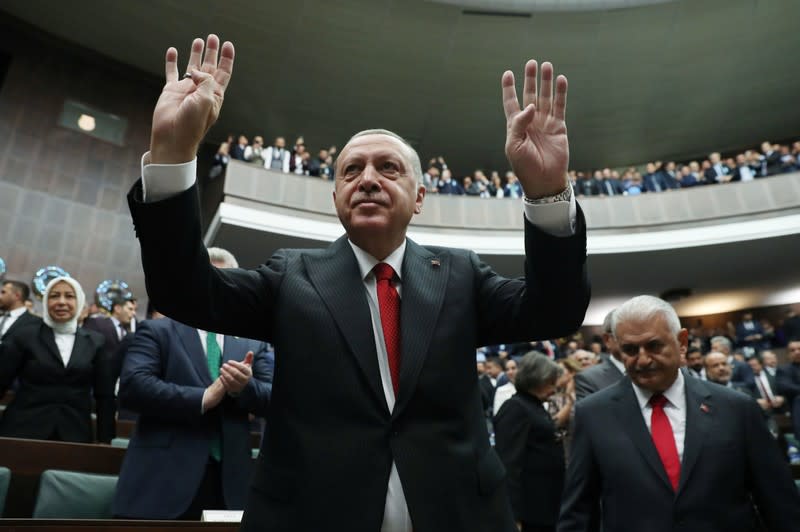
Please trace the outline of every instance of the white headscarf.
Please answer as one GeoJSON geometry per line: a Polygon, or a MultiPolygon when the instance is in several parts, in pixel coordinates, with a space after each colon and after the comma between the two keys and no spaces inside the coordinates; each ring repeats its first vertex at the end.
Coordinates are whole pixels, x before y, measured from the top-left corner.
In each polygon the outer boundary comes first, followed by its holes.
{"type": "Polygon", "coordinates": [[[47,285],[44,291],[43,302],[44,309],[43,318],[45,324],[52,328],[56,333],[69,334],[76,334],[78,318],[85,304],[85,294],[79,283],[74,279],[70,277],[62,277],[53,278],[47,285]],[[56,322],[50,317],[48,303],[49,293],[56,284],[63,281],[67,283],[74,289],[76,296],[76,309],[75,316],[69,321],[62,323],[56,322]]]}

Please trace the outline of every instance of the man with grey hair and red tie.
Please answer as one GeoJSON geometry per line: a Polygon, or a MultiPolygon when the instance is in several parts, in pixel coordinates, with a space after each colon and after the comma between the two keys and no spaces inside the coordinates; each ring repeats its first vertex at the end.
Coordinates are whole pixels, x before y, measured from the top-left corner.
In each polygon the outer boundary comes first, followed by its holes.
{"type": "Polygon", "coordinates": [[[683,377],[681,354],[688,342],[688,331],[682,327],[673,308],[666,301],[650,296],[640,296],[623,303],[613,314],[612,329],[626,368],[626,377],[616,384],[591,395],[577,403],[571,453],[558,530],[562,532],[596,530],[599,521],[605,531],[660,531],[747,532],[760,529],[760,519],[770,532],[791,532],[800,524],[800,500],[789,471],[769,433],[758,405],[748,396],[703,380],[683,377]]]}
{"type": "Polygon", "coordinates": [[[234,47],[213,35],[193,43],[186,75],[179,76],[175,48],[166,53],[166,84],[154,111],[150,150],[143,158],[142,178],[128,196],[140,244],[149,293],[159,310],[194,327],[269,341],[275,346],[276,367],[265,438],[243,517],[242,530],[385,532],[492,532],[517,530],[508,503],[503,465],[489,443],[474,366],[475,347],[568,335],[581,325],[590,295],[585,270],[585,224],[567,181],[568,147],[565,122],[567,79],[554,76],[552,64],[529,61],[525,68],[522,107],[518,101],[512,72],[503,73],[501,86],[507,125],[506,154],[526,196],[520,202],[525,254],[523,279],[502,278],[469,250],[422,246],[405,236],[412,217],[421,211],[425,194],[419,157],[409,144],[393,132],[377,128],[355,134],[342,150],[335,163],[334,206],[346,234],[322,250],[279,250],[255,270],[210,267],[202,242],[195,183],[197,146],[218,115],[233,66],[234,47]]]}

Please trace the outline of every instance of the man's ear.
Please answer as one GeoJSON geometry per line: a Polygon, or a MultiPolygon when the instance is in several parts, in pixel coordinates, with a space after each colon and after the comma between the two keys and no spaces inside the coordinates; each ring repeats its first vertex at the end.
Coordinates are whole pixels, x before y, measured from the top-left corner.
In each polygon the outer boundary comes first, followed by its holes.
{"type": "Polygon", "coordinates": [[[414,211],[415,214],[420,214],[422,209],[424,199],[426,191],[425,185],[418,185],[414,211]]]}

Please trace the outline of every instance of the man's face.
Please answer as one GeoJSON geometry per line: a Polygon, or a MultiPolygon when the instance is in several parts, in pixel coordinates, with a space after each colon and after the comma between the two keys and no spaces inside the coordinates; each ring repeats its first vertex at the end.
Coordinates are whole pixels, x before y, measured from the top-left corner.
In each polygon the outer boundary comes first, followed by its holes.
{"type": "Polygon", "coordinates": [[[280,148],[284,148],[285,146],[285,139],[282,137],[277,137],[275,140],[275,147],[280,148]]]}
{"type": "Polygon", "coordinates": [[[772,368],[777,368],[778,364],[777,356],[773,352],[769,351],[764,351],[762,354],[762,358],[764,366],[772,368]]]}
{"type": "Polygon", "coordinates": [[[417,186],[410,163],[406,154],[406,147],[398,140],[385,135],[375,134],[355,138],[343,149],[337,161],[335,188],[333,195],[337,214],[348,235],[357,243],[376,238],[385,238],[401,241],[408,225],[413,215],[420,212],[425,192],[424,186],[417,186]]]}
{"type": "Polygon", "coordinates": [[[800,363],[800,341],[792,341],[788,344],[787,349],[789,360],[793,363],[800,363]]]}
{"type": "Polygon", "coordinates": [[[712,381],[722,384],[727,384],[730,380],[732,373],[732,369],[725,354],[717,352],[712,352],[706,355],[705,364],[707,378],[712,381]]]}
{"type": "Polygon", "coordinates": [[[503,371],[501,366],[495,362],[486,362],[486,372],[491,378],[496,379],[503,371]]]}
{"type": "Polygon", "coordinates": [[[472,184],[472,180],[469,176],[465,176],[464,179],[463,184],[464,188],[467,188],[471,186],[472,184]]]}
{"type": "Polygon", "coordinates": [[[329,155],[327,150],[323,149],[319,151],[319,156],[318,156],[321,161],[326,161],[329,155]]]}
{"type": "Polygon", "coordinates": [[[752,313],[747,312],[749,313],[744,313],[742,316],[742,321],[752,321],[753,315],[752,317],[752,313]]]}
{"type": "Polygon", "coordinates": [[[655,172],[656,168],[654,164],[652,163],[648,163],[646,166],[646,172],[649,174],[651,174],[655,172]]]}
{"type": "Polygon", "coordinates": [[[748,364],[751,368],[755,376],[761,375],[760,374],[763,368],[761,362],[756,358],[752,358],[747,361],[748,364]]]}
{"type": "Polygon", "coordinates": [[[692,369],[698,372],[702,370],[703,366],[703,357],[701,352],[697,351],[693,351],[687,354],[687,366],[692,369]]]}
{"type": "Polygon", "coordinates": [[[761,146],[761,152],[765,154],[771,151],[772,147],[771,143],[767,142],[763,142],[761,146]]]}
{"type": "Polygon", "coordinates": [[[720,154],[715,152],[710,154],[709,159],[712,164],[716,164],[720,162],[720,154]]]}
{"type": "Polygon", "coordinates": [[[579,350],[576,354],[576,358],[582,367],[585,368],[594,365],[595,357],[594,353],[587,351],[583,350],[579,350]]]}
{"type": "Polygon", "coordinates": [[[123,325],[128,325],[131,321],[135,313],[135,307],[132,301],[127,301],[121,305],[115,305],[113,309],[113,316],[123,325]]]}
{"type": "Polygon", "coordinates": [[[16,303],[19,299],[19,294],[14,290],[13,286],[9,283],[4,283],[0,289],[0,310],[6,311],[10,310],[14,308],[16,303]]]}
{"type": "Polygon", "coordinates": [[[686,348],[688,340],[688,330],[682,329],[676,334],[672,333],[664,316],[658,313],[654,319],[630,319],[617,324],[616,336],[627,373],[635,384],[654,393],[661,393],[668,389],[676,379],[681,363],[681,351],[686,348]]]}
{"type": "Polygon", "coordinates": [[[508,360],[506,363],[506,367],[505,372],[508,378],[512,383],[515,381],[515,377],[517,372],[517,365],[516,361],[512,360],[508,360]]]}
{"type": "Polygon", "coordinates": [[[263,145],[263,138],[259,136],[256,136],[253,143],[255,146],[259,146],[263,145]]]}

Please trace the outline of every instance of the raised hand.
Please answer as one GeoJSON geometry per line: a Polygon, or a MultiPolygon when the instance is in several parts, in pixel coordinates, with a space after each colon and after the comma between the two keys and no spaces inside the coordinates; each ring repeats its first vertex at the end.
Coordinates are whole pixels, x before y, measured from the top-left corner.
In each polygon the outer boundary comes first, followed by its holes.
{"type": "Polygon", "coordinates": [[[534,199],[557,194],[564,190],[568,182],[567,174],[569,159],[569,149],[565,119],[567,88],[567,78],[560,74],[555,81],[555,91],[553,80],[554,73],[552,65],[546,61],[541,67],[541,86],[537,92],[538,65],[534,59],[526,63],[523,93],[523,107],[521,108],[517,97],[513,72],[505,71],[501,80],[504,111],[507,121],[506,155],[528,198],[534,199]]]}
{"type": "Polygon", "coordinates": [[[150,153],[152,163],[182,163],[192,160],[196,155],[199,145],[209,128],[216,122],[232,72],[235,52],[232,42],[225,42],[220,50],[219,38],[211,33],[205,43],[199,37],[193,41],[186,71],[191,77],[179,76],[177,49],[170,47],[166,53],[166,83],[155,107],[152,124],[150,153]]]}

